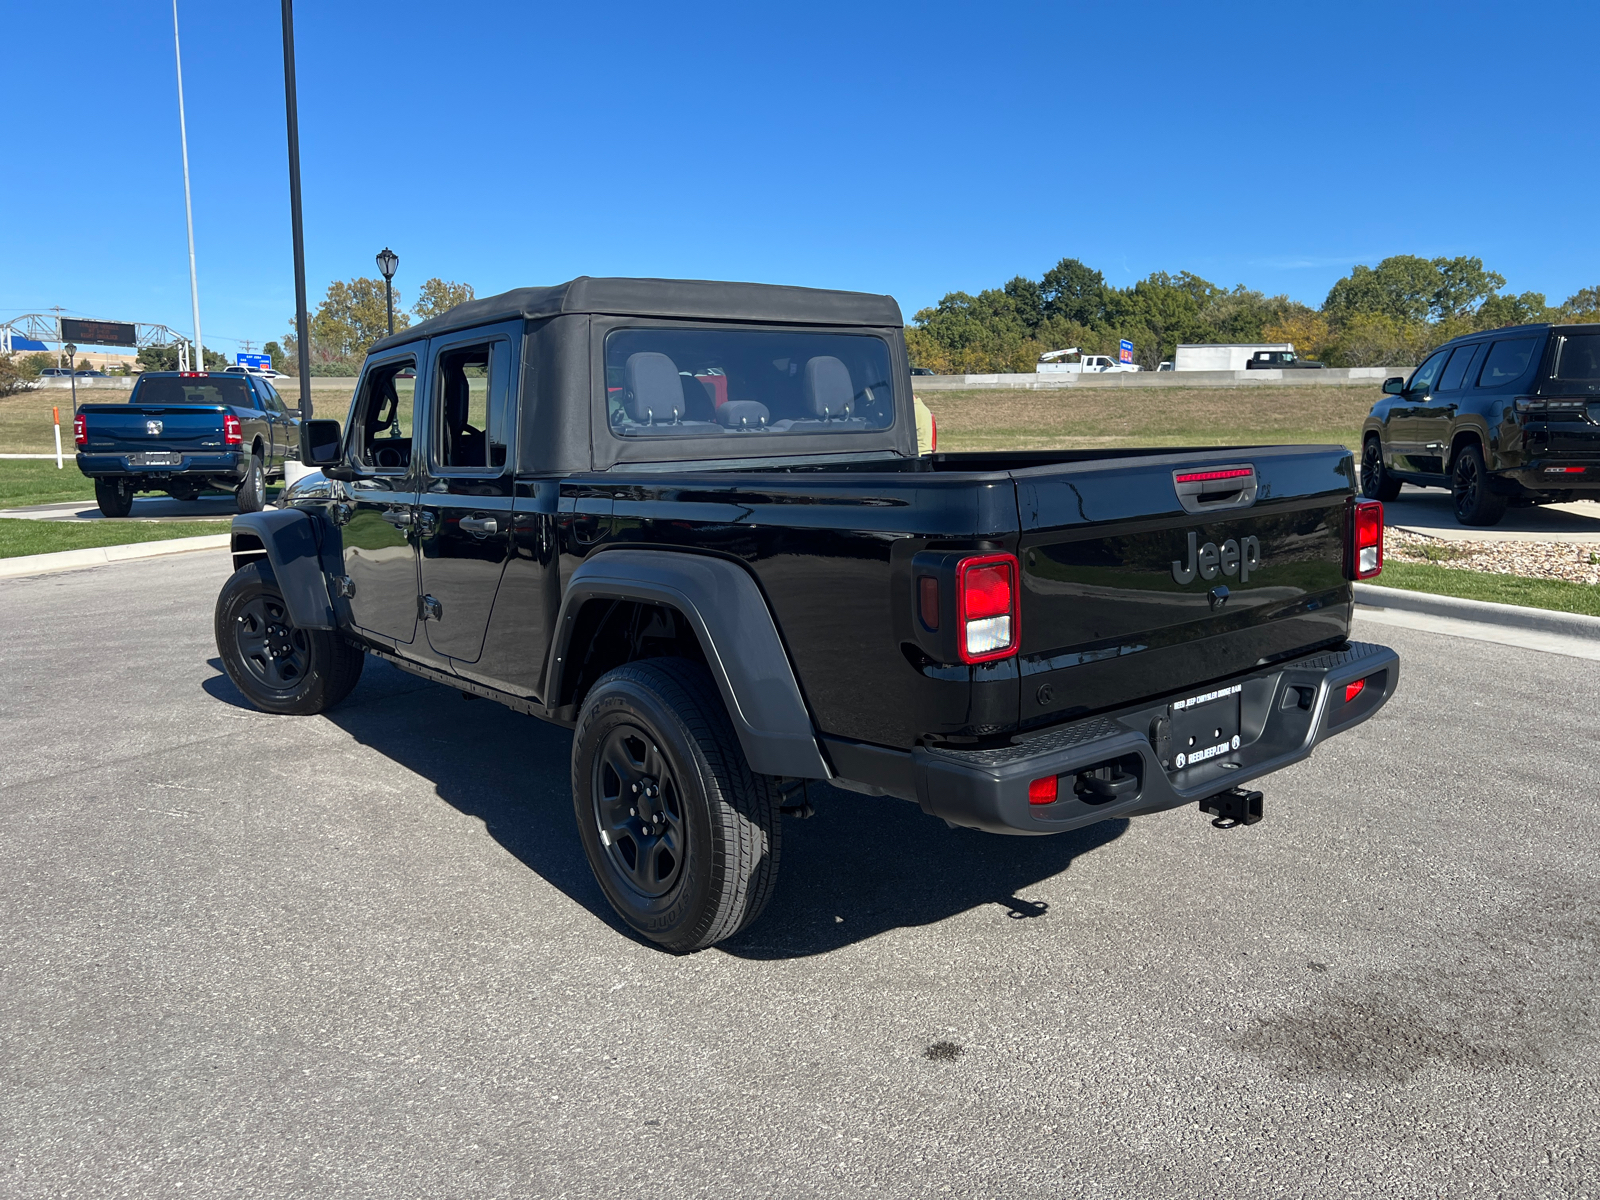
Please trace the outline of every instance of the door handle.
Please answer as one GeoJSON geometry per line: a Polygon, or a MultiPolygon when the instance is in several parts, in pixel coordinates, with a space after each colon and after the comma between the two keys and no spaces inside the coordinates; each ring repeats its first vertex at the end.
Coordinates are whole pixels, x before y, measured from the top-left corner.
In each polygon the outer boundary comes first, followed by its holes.
{"type": "Polygon", "coordinates": [[[382,520],[398,528],[406,528],[414,524],[414,518],[412,512],[408,509],[389,509],[382,514],[382,520]]]}
{"type": "Polygon", "coordinates": [[[476,534],[495,534],[498,530],[498,525],[496,519],[492,517],[479,518],[475,517],[463,517],[458,522],[460,529],[476,534]]]}

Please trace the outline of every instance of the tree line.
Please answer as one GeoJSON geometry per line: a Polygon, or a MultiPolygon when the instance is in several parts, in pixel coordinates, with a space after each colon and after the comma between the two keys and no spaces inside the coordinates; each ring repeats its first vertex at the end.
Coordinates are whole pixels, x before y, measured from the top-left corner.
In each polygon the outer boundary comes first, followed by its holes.
{"type": "Polygon", "coordinates": [[[1374,267],[1359,265],[1333,285],[1320,308],[1238,285],[1228,290],[1189,272],[1156,272],[1124,289],[1107,285],[1102,273],[1073,258],[1064,258],[1037,281],[1019,275],[1003,286],[972,295],[958,290],[916,313],[905,334],[912,364],[946,374],[1034,371],[1041,352],[1077,346],[1085,353],[1117,355],[1120,340],[1132,341],[1136,361],[1147,370],[1172,359],[1179,343],[1291,342],[1301,355],[1340,367],[1418,364],[1432,347],[1467,332],[1529,322],[1600,320],[1600,287],[1585,288],[1552,307],[1541,292],[1503,293],[1506,280],[1476,257],[1435,258],[1401,255],[1383,259],[1374,267]]]}
{"type": "MultiPolygon", "coordinates": [[[[360,277],[346,281],[334,281],[328,285],[323,299],[309,318],[312,375],[356,375],[370,347],[388,335],[384,280],[360,277]]],[[[424,321],[476,297],[473,285],[433,277],[422,283],[419,297],[408,312],[403,308],[401,289],[393,288],[394,326],[397,332],[410,326],[412,316],[424,321]]],[[[282,345],[273,341],[263,348],[290,375],[298,372],[298,348],[293,315],[282,345]]]]}

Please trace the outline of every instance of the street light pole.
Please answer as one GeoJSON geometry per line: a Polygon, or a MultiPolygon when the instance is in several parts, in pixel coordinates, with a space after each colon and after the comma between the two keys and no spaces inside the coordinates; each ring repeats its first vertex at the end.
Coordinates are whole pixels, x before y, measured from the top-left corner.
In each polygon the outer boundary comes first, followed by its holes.
{"type": "Polygon", "coordinates": [[[394,330],[391,280],[398,267],[398,257],[388,246],[375,257],[385,282],[387,323],[388,336],[393,336],[394,330]]]}
{"type": "Polygon", "coordinates": [[[301,196],[299,144],[295,69],[292,0],[281,0],[282,21],[292,238],[295,277],[297,354],[300,386],[301,444],[302,462],[309,457],[308,424],[313,414],[311,391],[309,324],[307,310],[301,196]]]}
{"type": "Polygon", "coordinates": [[[178,13],[177,0],[173,0],[175,54],[180,118],[180,131],[183,165],[192,307],[197,364],[194,369],[204,372],[203,345],[198,298],[197,279],[190,188],[190,180],[181,71],[181,48],[179,44],[178,13]]]}
{"type": "Polygon", "coordinates": [[[62,347],[67,357],[73,408],[75,417],[77,412],[75,375],[75,361],[76,345],[68,343],[62,347]]]}

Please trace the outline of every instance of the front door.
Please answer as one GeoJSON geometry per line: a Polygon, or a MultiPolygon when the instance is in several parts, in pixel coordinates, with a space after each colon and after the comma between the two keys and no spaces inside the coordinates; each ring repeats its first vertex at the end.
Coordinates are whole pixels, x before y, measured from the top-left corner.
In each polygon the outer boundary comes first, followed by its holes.
{"type": "Polygon", "coordinates": [[[1403,472],[1430,472],[1425,446],[1429,403],[1449,354],[1446,350],[1430,356],[1413,374],[1404,391],[1390,406],[1384,448],[1389,452],[1391,468],[1403,472]]]}
{"type": "Polygon", "coordinates": [[[1413,415],[1412,426],[1415,448],[1412,458],[1418,469],[1436,475],[1444,474],[1453,425],[1459,411],[1464,382],[1469,374],[1469,368],[1480,350],[1480,345],[1468,344],[1457,347],[1440,373],[1435,387],[1426,404],[1419,407],[1413,415]]]}
{"type": "Polygon", "coordinates": [[[512,544],[514,385],[521,328],[520,323],[487,327],[430,341],[426,458],[417,500],[422,601],[429,646],[436,653],[467,665],[480,658],[486,629],[512,544]]]}
{"type": "Polygon", "coordinates": [[[350,604],[353,624],[366,632],[402,645],[413,642],[418,618],[416,519],[418,464],[413,464],[412,413],[421,392],[419,368],[421,346],[391,353],[367,363],[346,430],[346,463],[358,476],[345,484],[346,498],[334,510],[341,527],[344,568],[351,587],[350,604]]]}

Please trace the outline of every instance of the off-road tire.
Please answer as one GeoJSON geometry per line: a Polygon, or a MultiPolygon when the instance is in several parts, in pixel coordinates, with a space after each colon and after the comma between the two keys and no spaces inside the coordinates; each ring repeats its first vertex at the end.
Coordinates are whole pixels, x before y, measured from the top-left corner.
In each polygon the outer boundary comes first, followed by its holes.
{"type": "Polygon", "coordinates": [[[237,508],[240,513],[250,513],[262,511],[265,506],[265,475],[261,457],[253,454],[246,475],[236,491],[237,508]]]}
{"type": "Polygon", "coordinates": [[[1371,435],[1364,442],[1361,469],[1361,479],[1362,493],[1366,498],[1387,503],[1397,499],[1401,489],[1401,482],[1390,475],[1384,465],[1380,438],[1376,435],[1371,435]]]}
{"type": "Polygon", "coordinates": [[[95,483],[95,494],[97,504],[104,517],[119,518],[127,517],[131,512],[134,496],[131,481],[125,478],[96,478],[95,483]]]}
{"type": "Polygon", "coordinates": [[[1491,479],[1480,448],[1475,442],[1463,447],[1456,457],[1451,468],[1451,488],[1457,520],[1460,524],[1468,526],[1494,526],[1503,518],[1508,505],[1508,498],[1490,490],[1491,479]]]}
{"type": "Polygon", "coordinates": [[[214,629],[218,651],[229,678],[252,705],[263,711],[283,715],[314,715],[334,706],[348,696],[361,676],[366,653],[331,630],[300,630],[291,623],[281,591],[267,562],[256,561],[239,568],[223,587],[215,608],[214,629]]]}
{"type": "Polygon", "coordinates": [[[658,659],[621,666],[600,678],[584,700],[575,731],[572,758],[572,786],[577,823],[589,862],[602,891],[622,919],[641,935],[676,953],[694,952],[728,938],[754,921],[769,902],[777,877],[780,854],[780,798],[774,778],[752,773],[714,682],[704,666],[682,659],[658,659]],[[617,746],[637,740],[642,782],[654,779],[659,794],[653,805],[664,834],[652,841],[650,822],[627,817],[629,782],[615,768],[617,746]],[[631,840],[634,862],[660,863],[659,848],[678,849],[675,876],[630,869],[626,850],[631,840]],[[618,835],[601,838],[601,822],[614,820],[618,835]],[[614,780],[623,802],[607,801],[614,780]],[[676,826],[670,810],[672,796],[677,801],[676,826]]]}

